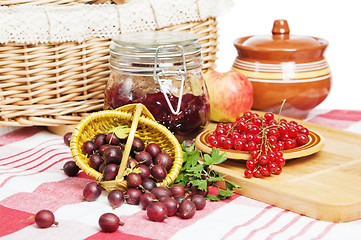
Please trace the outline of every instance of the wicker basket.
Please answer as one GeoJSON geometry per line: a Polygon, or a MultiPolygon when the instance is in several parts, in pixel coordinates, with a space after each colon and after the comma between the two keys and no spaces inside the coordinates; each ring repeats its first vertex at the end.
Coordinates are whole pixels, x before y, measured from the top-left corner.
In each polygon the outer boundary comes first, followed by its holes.
{"type": "MultiPolygon", "coordinates": [[[[110,73],[108,65],[109,47],[111,39],[93,38],[80,43],[76,42],[69,42],[57,44],[48,44],[26,45],[12,43],[0,45],[0,126],[52,126],[75,125],[85,116],[91,112],[103,110],[104,89],[110,73]]],[[[203,70],[207,71],[216,68],[215,64],[217,48],[217,22],[215,18],[210,18],[204,21],[194,22],[164,28],[159,30],[168,30],[191,31],[199,36],[199,42],[203,45],[202,52],[204,60],[203,70]]],[[[29,4],[58,4],[71,5],[79,3],[106,2],[101,0],[95,1],[80,0],[76,1],[62,0],[10,0],[1,2],[2,5],[29,4]]]]}
{"type": "Polygon", "coordinates": [[[144,105],[140,104],[129,104],[114,110],[106,110],[92,113],[82,119],[75,128],[73,132],[70,147],[73,158],[77,165],[88,175],[98,181],[106,190],[110,191],[114,189],[118,189],[125,191],[127,187],[127,183],[124,179],[125,169],[130,152],[131,147],[135,134],[147,144],[148,142],[156,143],[161,147],[162,151],[166,151],[173,159],[173,165],[166,177],[162,182],[158,182],[156,186],[168,186],[176,179],[183,163],[183,155],[181,147],[177,139],[167,128],[162,125],[157,123],[154,118],[144,105]],[[122,125],[126,125],[131,126],[131,128],[124,151],[117,178],[111,181],[102,181],[102,174],[92,168],[88,164],[89,158],[82,153],[82,147],[83,143],[91,139],[96,135],[100,133],[104,133],[111,128],[122,125]]]}

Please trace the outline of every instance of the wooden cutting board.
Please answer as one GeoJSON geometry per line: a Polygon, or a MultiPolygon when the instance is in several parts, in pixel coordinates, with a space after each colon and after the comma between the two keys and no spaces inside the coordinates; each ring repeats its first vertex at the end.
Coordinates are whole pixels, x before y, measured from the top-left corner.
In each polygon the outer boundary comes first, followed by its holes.
{"type": "Polygon", "coordinates": [[[240,185],[242,189],[236,190],[239,194],[285,209],[316,219],[333,222],[344,222],[361,219],[361,135],[315,124],[300,121],[296,121],[323,136],[325,143],[324,148],[320,151],[309,156],[288,160],[281,175],[269,177],[261,179],[254,178],[248,179],[244,177],[243,173],[246,168],[244,161],[236,160],[238,161],[227,160],[222,165],[214,166],[214,170],[225,176],[225,178],[240,185]]]}

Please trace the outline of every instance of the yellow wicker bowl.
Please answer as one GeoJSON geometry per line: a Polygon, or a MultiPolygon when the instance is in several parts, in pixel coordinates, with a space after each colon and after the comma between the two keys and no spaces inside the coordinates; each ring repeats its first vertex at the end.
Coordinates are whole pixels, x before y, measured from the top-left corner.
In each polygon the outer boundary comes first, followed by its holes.
{"type": "Polygon", "coordinates": [[[167,128],[162,125],[157,123],[147,109],[141,104],[130,104],[114,110],[106,110],[92,113],[82,119],[74,129],[70,145],[72,156],[77,165],[89,176],[93,178],[101,184],[106,190],[110,191],[114,189],[126,190],[126,182],[123,177],[123,170],[121,176],[117,176],[116,180],[108,181],[102,181],[102,174],[89,166],[88,162],[89,158],[82,153],[82,147],[83,143],[91,139],[96,135],[100,133],[104,133],[111,128],[123,125],[131,126],[131,130],[125,147],[123,159],[120,165],[120,169],[125,166],[129,155],[129,151],[134,135],[131,137],[133,127],[134,133],[146,143],[155,143],[159,145],[162,151],[166,151],[173,159],[173,165],[166,177],[162,182],[157,182],[157,186],[168,186],[176,179],[183,163],[183,155],[181,147],[177,139],[167,128]],[[138,107],[141,107],[141,115],[136,116],[138,107]]]}

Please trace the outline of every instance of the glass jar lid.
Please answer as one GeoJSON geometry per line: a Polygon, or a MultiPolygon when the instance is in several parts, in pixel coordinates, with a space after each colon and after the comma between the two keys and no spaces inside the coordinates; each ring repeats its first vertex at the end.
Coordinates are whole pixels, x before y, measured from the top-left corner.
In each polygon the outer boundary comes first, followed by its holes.
{"type": "MultiPolygon", "coordinates": [[[[121,34],[113,38],[113,40],[110,46],[110,50],[112,54],[138,58],[154,57],[158,48],[161,46],[171,46],[175,45],[180,46],[184,49],[184,54],[187,56],[199,54],[201,50],[201,46],[198,42],[198,37],[195,33],[176,31],[149,31],[145,32],[141,32],[127,33],[121,34]]],[[[168,47],[170,48],[165,48],[159,53],[159,57],[165,57],[169,58],[174,57],[178,57],[182,55],[178,48],[168,47]]]]}
{"type": "Polygon", "coordinates": [[[180,45],[184,47],[192,47],[193,45],[193,50],[197,50],[199,46],[195,45],[198,39],[197,35],[189,32],[173,31],[147,31],[145,32],[137,32],[121,34],[113,38],[113,43],[111,48],[114,52],[118,52],[125,49],[137,49],[142,50],[145,52],[151,52],[155,53],[156,48],[162,45],[175,44],[180,45]]]}
{"type": "Polygon", "coordinates": [[[138,32],[121,34],[113,38],[110,48],[110,65],[120,70],[145,75],[151,74],[153,70],[156,56],[158,61],[157,62],[169,67],[176,66],[182,66],[185,58],[186,68],[191,69],[200,66],[203,62],[201,54],[201,45],[199,44],[197,35],[189,32],[173,31],[149,31],[147,32],[138,32]]]}

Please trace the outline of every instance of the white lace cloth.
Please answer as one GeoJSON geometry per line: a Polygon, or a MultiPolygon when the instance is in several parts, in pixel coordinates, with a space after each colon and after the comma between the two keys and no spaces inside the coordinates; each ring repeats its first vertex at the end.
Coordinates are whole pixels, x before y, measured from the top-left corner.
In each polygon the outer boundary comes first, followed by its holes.
{"type": "Polygon", "coordinates": [[[223,14],[233,6],[233,0],[133,0],[129,2],[121,5],[109,4],[96,4],[92,5],[84,4],[79,4],[72,6],[48,6],[44,5],[38,6],[21,5],[8,7],[4,6],[0,6],[0,43],[5,43],[11,42],[23,44],[52,43],[59,43],[69,41],[76,41],[81,42],[92,37],[110,38],[120,33],[151,30],[156,30],[161,28],[180,24],[188,22],[201,21],[211,17],[217,17],[223,14]]]}

